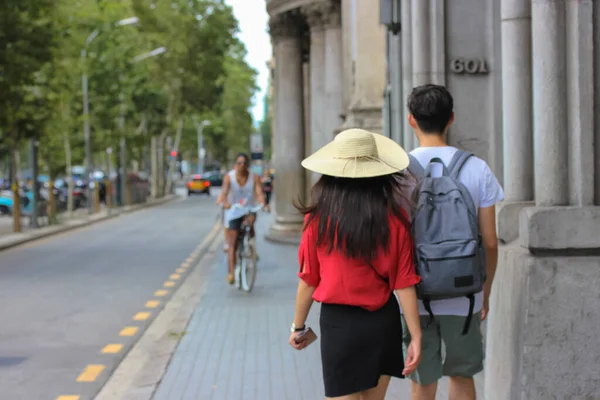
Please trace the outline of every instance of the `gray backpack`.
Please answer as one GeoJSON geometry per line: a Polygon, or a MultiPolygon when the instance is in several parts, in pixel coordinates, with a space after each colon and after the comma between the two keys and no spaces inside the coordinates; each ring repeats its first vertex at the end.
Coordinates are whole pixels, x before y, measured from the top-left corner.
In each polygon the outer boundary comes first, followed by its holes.
{"type": "Polygon", "coordinates": [[[417,207],[413,213],[412,227],[415,244],[415,258],[416,270],[422,281],[417,287],[417,295],[430,315],[430,323],[434,317],[430,305],[430,301],[466,296],[469,300],[469,310],[463,331],[464,336],[468,331],[473,314],[474,302],[474,295],[482,290],[486,277],[485,255],[478,224],[477,211],[470,193],[458,178],[461,169],[472,154],[458,149],[447,168],[440,158],[433,158],[425,169],[411,154],[409,171],[419,180],[412,195],[417,207]],[[431,177],[431,169],[434,163],[441,163],[444,174],[440,177],[431,177]]]}

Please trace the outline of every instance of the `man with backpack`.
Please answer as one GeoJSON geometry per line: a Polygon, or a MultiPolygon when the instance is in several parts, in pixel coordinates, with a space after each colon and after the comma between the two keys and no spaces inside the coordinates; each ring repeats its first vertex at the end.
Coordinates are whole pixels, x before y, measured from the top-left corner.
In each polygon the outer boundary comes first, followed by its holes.
{"type": "MultiPolygon", "coordinates": [[[[453,98],[445,87],[437,85],[426,85],[414,88],[408,100],[409,121],[421,145],[411,152],[409,170],[418,180],[414,191],[413,232],[415,243],[415,264],[422,281],[418,288],[419,304],[423,334],[422,362],[412,376],[412,400],[435,400],[438,380],[444,375],[450,378],[449,399],[474,400],[476,396],[473,376],[483,370],[484,351],[480,322],[487,317],[489,310],[488,302],[497,262],[497,245],[495,204],[503,199],[503,189],[485,161],[447,144],[447,132],[454,119],[453,98]],[[445,358],[442,360],[442,341],[445,346],[445,358]]],[[[410,343],[409,331],[404,328],[404,343],[410,343]]]]}

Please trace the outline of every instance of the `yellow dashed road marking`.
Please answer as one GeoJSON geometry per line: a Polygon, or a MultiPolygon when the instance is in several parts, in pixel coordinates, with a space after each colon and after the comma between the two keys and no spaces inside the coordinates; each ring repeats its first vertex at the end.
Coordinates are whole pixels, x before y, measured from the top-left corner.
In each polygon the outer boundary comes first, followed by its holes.
{"type": "Polygon", "coordinates": [[[120,333],[119,335],[122,336],[133,336],[137,333],[138,329],[137,327],[125,327],[120,333]]]}
{"type": "Polygon", "coordinates": [[[103,365],[88,365],[85,369],[80,375],[77,379],[77,382],[94,382],[100,374],[105,368],[105,366],[103,365]]]}
{"type": "Polygon", "coordinates": [[[176,280],[180,279],[180,275],[178,274],[172,274],[171,276],[170,274],[170,279],[175,280],[176,280]]]}
{"type": "Polygon", "coordinates": [[[191,265],[189,264],[191,263],[185,262],[181,264],[181,267],[183,268],[187,268],[191,265]]]}
{"type": "Polygon", "coordinates": [[[114,354],[119,352],[122,350],[123,346],[122,344],[109,344],[102,349],[102,353],[107,354],[114,354]]]}
{"type": "Polygon", "coordinates": [[[154,294],[155,296],[160,297],[164,296],[168,294],[168,291],[163,289],[159,290],[157,290],[154,294]]]}
{"type": "Polygon", "coordinates": [[[136,321],[142,321],[148,319],[150,315],[150,312],[138,312],[134,317],[133,319],[136,321]]]}
{"type": "Polygon", "coordinates": [[[76,395],[62,395],[56,398],[58,399],[55,400],[79,400],[80,398],[80,396],[76,395]]]}
{"type": "Polygon", "coordinates": [[[167,281],[164,283],[164,287],[173,287],[175,284],[176,283],[171,281],[167,281]]]}
{"type": "Polygon", "coordinates": [[[152,301],[148,301],[145,306],[148,308],[156,308],[159,304],[160,302],[156,300],[150,300],[152,301]]]}
{"type": "Polygon", "coordinates": [[[191,258],[186,259],[187,264],[188,263],[192,263],[194,260],[194,258],[193,258],[189,257],[191,258]]]}
{"type": "Polygon", "coordinates": [[[184,273],[185,271],[185,269],[183,268],[180,268],[176,269],[176,272],[180,274],[184,273]]]}

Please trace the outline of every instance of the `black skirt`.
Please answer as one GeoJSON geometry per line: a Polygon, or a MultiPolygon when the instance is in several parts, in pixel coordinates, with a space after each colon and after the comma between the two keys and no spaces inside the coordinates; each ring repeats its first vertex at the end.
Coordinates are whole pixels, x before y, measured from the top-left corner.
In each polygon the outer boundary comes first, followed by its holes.
{"type": "Polygon", "coordinates": [[[402,345],[402,327],[399,306],[395,296],[391,295],[389,301],[380,309],[372,312],[359,307],[343,305],[327,304],[322,304],[320,317],[321,349],[325,395],[329,397],[339,397],[367,390],[376,387],[380,376],[386,375],[403,378],[404,361],[402,345]]]}

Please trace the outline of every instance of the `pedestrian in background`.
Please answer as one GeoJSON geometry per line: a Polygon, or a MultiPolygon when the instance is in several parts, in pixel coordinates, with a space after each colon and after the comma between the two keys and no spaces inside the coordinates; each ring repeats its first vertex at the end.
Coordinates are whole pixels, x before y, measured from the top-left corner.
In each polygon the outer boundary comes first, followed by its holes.
{"type": "Polygon", "coordinates": [[[273,188],[273,180],[271,174],[269,170],[265,168],[263,175],[262,180],[263,191],[265,196],[265,205],[269,205],[272,194],[273,188]]]}
{"type": "Polygon", "coordinates": [[[383,400],[392,376],[400,378],[413,372],[419,363],[421,351],[421,335],[415,286],[421,280],[415,273],[410,224],[407,211],[403,209],[401,197],[406,181],[405,176],[399,173],[409,165],[408,155],[397,143],[383,136],[358,129],[349,129],[338,134],[333,141],[303,161],[302,165],[308,170],[323,174],[312,189],[311,202],[308,206],[297,205],[305,217],[304,229],[299,250],[300,278],[297,294],[295,315],[289,340],[290,345],[299,350],[309,345],[306,322],[313,300],[321,302],[320,327],[320,338],[324,385],[326,397],[350,400],[383,400]],[[406,361],[403,356],[400,311],[394,291],[400,301],[412,340],[408,347],[406,361]]]}

